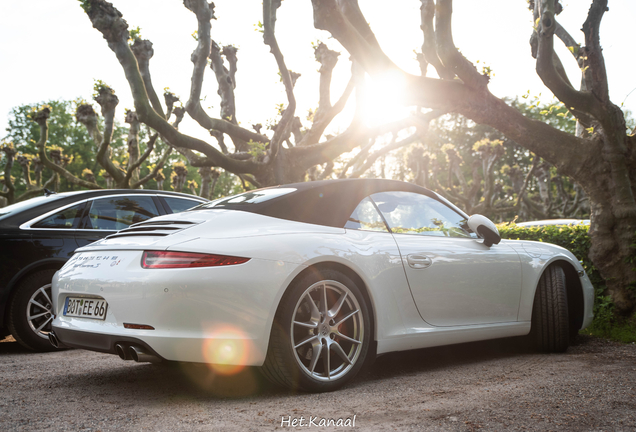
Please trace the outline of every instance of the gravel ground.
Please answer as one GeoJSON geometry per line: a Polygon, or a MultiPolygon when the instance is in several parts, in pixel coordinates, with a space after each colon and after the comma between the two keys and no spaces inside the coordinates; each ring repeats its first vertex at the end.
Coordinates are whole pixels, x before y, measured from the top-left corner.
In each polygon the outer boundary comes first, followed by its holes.
{"type": "Polygon", "coordinates": [[[636,431],[636,344],[624,345],[590,337],[582,337],[564,354],[537,354],[524,349],[518,340],[503,340],[390,354],[379,358],[368,372],[340,391],[326,394],[296,393],[270,385],[251,367],[231,376],[223,376],[202,365],[164,366],[121,361],[118,357],[79,350],[71,350],[42,354],[29,353],[9,337],[0,343],[0,431],[64,430],[79,431],[233,431],[293,429],[290,422],[303,420],[303,430],[400,430],[503,431],[513,430],[636,431]],[[342,427],[319,426],[326,419],[340,420],[342,427]]]}

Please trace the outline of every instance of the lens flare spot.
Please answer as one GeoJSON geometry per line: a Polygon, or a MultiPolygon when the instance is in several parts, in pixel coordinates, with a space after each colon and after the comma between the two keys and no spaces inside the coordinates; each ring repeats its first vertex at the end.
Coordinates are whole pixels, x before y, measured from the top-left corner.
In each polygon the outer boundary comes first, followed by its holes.
{"type": "Polygon", "coordinates": [[[252,354],[253,348],[252,343],[241,330],[228,326],[225,327],[219,328],[207,332],[208,336],[203,345],[203,355],[210,368],[215,372],[222,375],[233,375],[238,373],[244,369],[246,363],[252,354]]]}

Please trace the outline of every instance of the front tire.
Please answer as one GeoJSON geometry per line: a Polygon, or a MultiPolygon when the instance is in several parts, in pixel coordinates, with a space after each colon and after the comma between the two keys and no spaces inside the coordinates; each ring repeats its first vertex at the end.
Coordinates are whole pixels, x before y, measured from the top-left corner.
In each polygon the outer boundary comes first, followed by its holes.
{"type": "Polygon", "coordinates": [[[561,267],[553,265],[545,270],[540,279],[535,296],[533,308],[531,336],[539,350],[554,353],[566,351],[569,345],[570,335],[567,296],[565,273],[561,267]]]}
{"type": "Polygon", "coordinates": [[[363,365],[369,350],[371,334],[368,308],[362,292],[350,278],[335,270],[325,270],[310,273],[291,286],[282,299],[275,318],[266,359],[262,369],[264,375],[276,384],[291,388],[314,392],[333,391],[343,386],[357,374],[363,365]]]}
{"type": "Polygon", "coordinates": [[[48,334],[51,330],[51,325],[53,318],[51,287],[51,282],[56,270],[48,269],[33,273],[20,282],[9,306],[9,329],[16,340],[22,345],[32,351],[41,352],[54,351],[55,349],[48,340],[48,334]]]}

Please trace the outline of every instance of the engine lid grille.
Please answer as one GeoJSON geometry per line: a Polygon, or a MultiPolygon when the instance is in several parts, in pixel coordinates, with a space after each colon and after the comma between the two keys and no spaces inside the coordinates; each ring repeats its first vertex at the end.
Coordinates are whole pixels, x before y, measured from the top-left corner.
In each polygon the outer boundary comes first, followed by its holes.
{"type": "Polygon", "coordinates": [[[114,234],[107,236],[106,239],[137,236],[167,236],[191,227],[200,223],[199,221],[169,220],[161,220],[157,221],[149,220],[151,221],[137,223],[114,234]]]}

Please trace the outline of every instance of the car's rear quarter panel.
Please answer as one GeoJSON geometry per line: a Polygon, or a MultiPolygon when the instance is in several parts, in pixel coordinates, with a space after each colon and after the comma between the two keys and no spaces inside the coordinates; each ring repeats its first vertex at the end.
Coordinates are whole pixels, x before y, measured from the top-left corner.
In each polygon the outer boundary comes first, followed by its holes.
{"type": "Polygon", "coordinates": [[[210,353],[204,350],[202,340],[211,339],[232,344],[238,341],[242,352],[236,355],[236,360],[249,365],[261,364],[264,358],[271,325],[271,315],[280,290],[297,266],[280,261],[255,258],[241,265],[211,268],[173,269],[144,269],[140,266],[142,251],[95,251],[82,253],[59,272],[54,280],[55,309],[59,317],[55,326],[65,329],[136,337],[148,343],[158,354],[167,359],[210,363],[210,353]],[[63,317],[64,300],[69,296],[102,297],[109,303],[106,321],[63,317]],[[136,330],[123,328],[124,323],[151,325],[156,330],[136,330]],[[99,256],[108,258],[104,260],[96,261],[99,256]]]}

